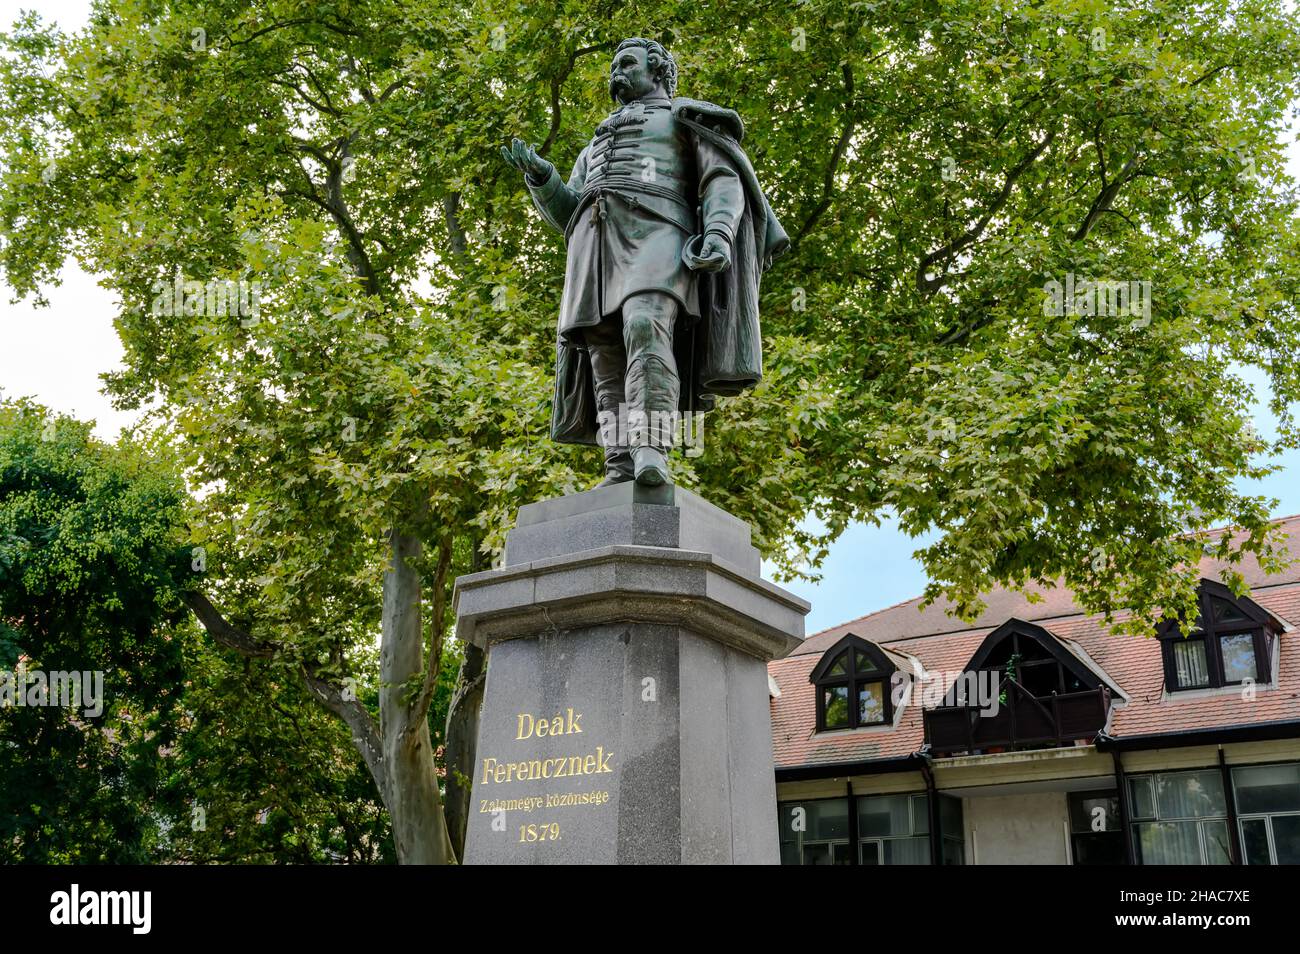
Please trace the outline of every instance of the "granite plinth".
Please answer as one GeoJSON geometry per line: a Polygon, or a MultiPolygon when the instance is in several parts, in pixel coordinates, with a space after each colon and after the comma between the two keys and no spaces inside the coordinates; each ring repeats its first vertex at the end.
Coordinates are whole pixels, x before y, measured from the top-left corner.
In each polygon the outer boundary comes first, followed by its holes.
{"type": "Polygon", "coordinates": [[[467,863],[778,863],[766,661],[787,654],[802,640],[807,603],[759,577],[759,559],[745,523],[682,488],[644,488],[628,483],[525,506],[508,537],[503,567],[459,578],[454,596],[459,636],[487,648],[488,660],[465,859],[467,863]]]}

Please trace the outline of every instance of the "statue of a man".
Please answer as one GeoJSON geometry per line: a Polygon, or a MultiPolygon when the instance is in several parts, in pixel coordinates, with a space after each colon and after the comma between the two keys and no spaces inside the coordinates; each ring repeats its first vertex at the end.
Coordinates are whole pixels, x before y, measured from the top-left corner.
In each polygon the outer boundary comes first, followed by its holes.
{"type": "Polygon", "coordinates": [[[560,317],[551,437],[560,442],[599,444],[605,449],[605,485],[633,479],[650,487],[671,481],[667,460],[681,417],[712,409],[718,395],[736,395],[762,377],[757,295],[762,272],[789,244],[740,145],[745,129],[737,113],[710,103],[675,97],[678,67],[659,42],[634,37],[623,41],[614,52],[608,90],[619,106],[599,127],[577,160],[567,186],[550,163],[517,138],[503,154],[525,177],[533,202],[544,219],[567,237],[567,263],[560,317]]]}

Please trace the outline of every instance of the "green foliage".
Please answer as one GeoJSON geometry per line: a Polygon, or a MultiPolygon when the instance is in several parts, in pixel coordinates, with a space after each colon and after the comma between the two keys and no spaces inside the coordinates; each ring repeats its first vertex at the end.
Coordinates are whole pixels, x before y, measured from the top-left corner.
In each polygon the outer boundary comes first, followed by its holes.
{"type": "Polygon", "coordinates": [[[0,671],[103,671],[103,713],[53,706],[0,706],[0,750],[5,756],[0,787],[0,861],[55,863],[141,863],[153,861],[386,861],[393,855],[388,820],[346,730],[309,699],[297,678],[263,661],[233,660],[202,640],[178,596],[192,570],[189,550],[183,547],[186,498],[166,442],[126,439],[112,447],[91,438],[89,425],[51,415],[30,401],[0,402],[0,671]]]}
{"type": "Polygon", "coordinates": [[[189,664],[183,743],[169,764],[168,792],[185,798],[182,818],[171,834],[171,856],[191,862],[318,863],[391,863],[395,861],[388,817],[374,791],[373,783],[341,724],[312,701],[296,675],[258,661],[227,658],[204,650],[199,640],[189,664]]]}
{"type": "Polygon", "coordinates": [[[447,580],[495,552],[518,504],[589,485],[596,454],[545,441],[562,247],[541,225],[496,147],[521,134],[566,168],[608,108],[604,79],[611,44],[626,35],[664,36],[680,58],[682,93],[735,107],[748,123],[747,149],[796,245],[764,281],[765,382],[710,417],[704,457],[681,461],[682,482],[754,524],[757,543],[789,573],[803,572],[848,523],[896,511],[905,530],[943,534],[920,554],[934,586],[969,614],[987,587],[1064,579],[1091,610],[1148,612],[1190,605],[1193,563],[1209,526],[1230,522],[1248,531],[1221,554],[1272,557],[1267,501],[1241,495],[1233,484],[1298,439],[1288,408],[1300,395],[1296,193],[1283,171],[1279,133],[1296,92],[1300,39],[1294,19],[1266,0],[1113,4],[1097,0],[836,2],[443,4],[398,0],[219,2],[102,2],[87,32],[67,37],[29,18],[5,36],[0,97],[0,267],[17,293],[33,293],[55,278],[69,248],[119,295],[127,368],[111,385],[126,405],[159,393],[163,416],[186,434],[183,465],[202,493],[192,524],[217,597],[266,637],[346,678],[377,631],[385,529],[411,526],[430,544],[453,543],[447,580]],[[1068,274],[1152,283],[1152,316],[1045,314],[1043,285],[1068,274]],[[161,288],[176,277],[261,283],[258,320],[156,308],[161,288]],[[1272,448],[1249,431],[1243,365],[1266,371],[1283,436],[1272,448]],[[819,516],[824,534],[800,529],[807,514],[819,516]]]}
{"type": "Polygon", "coordinates": [[[36,862],[142,862],[157,853],[164,834],[159,819],[172,808],[159,791],[163,747],[175,744],[175,718],[182,667],[181,645],[173,626],[181,611],[170,583],[183,497],[179,484],[148,464],[150,448],[126,443],[119,451],[91,442],[88,427],[71,420],[47,418],[42,408],[22,402],[0,404],[0,646],[0,670],[103,672],[103,714],[95,718],[83,708],[16,706],[0,708],[0,749],[5,751],[4,785],[0,785],[0,860],[36,862]]]}

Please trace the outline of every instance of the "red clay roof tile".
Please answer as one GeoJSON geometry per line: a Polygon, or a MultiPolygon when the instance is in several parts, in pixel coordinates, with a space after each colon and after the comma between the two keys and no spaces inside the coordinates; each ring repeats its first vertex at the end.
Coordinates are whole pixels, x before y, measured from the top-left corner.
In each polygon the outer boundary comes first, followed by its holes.
{"type": "MultiPolygon", "coordinates": [[[[1059,637],[1076,641],[1130,699],[1113,705],[1109,734],[1118,737],[1200,728],[1300,719],[1300,561],[1279,575],[1267,576],[1249,556],[1237,569],[1244,574],[1254,602],[1297,628],[1279,637],[1280,657],[1278,680],[1272,688],[1257,688],[1254,700],[1235,694],[1163,699],[1163,664],[1157,640],[1112,636],[1099,617],[1083,615],[1067,588],[1044,589],[1042,602],[1030,603],[1023,594],[999,590],[987,595],[988,609],[971,625],[947,615],[943,600],[921,611],[919,597],[813,635],[790,656],[769,663],[769,671],[780,688],[780,697],[771,700],[773,741],[776,767],[809,766],[892,758],[916,752],[924,740],[920,705],[908,704],[895,727],[816,733],[815,694],[808,677],[824,651],[850,632],[888,648],[916,656],[928,671],[960,672],[987,634],[1011,617],[1036,622],[1059,637]]],[[[1292,539],[1300,538],[1299,514],[1279,521],[1292,539]]],[[[1203,577],[1218,579],[1219,563],[1205,559],[1201,567],[1203,577]]]]}

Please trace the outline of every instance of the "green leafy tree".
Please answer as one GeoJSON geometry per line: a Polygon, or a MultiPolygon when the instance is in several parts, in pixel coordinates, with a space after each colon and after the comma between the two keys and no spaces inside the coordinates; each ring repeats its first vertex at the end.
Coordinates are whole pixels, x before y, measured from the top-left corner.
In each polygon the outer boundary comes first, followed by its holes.
{"type": "Polygon", "coordinates": [[[794,245],[764,280],[765,382],[710,416],[704,456],[679,463],[680,481],[752,523],[757,544],[788,573],[806,572],[848,523],[896,511],[905,530],[941,532],[919,555],[939,593],[970,614],[987,588],[1066,581],[1092,611],[1133,610],[1133,631],[1153,612],[1191,607],[1191,571],[1212,523],[1233,523],[1247,532],[1219,543],[1228,558],[1249,550],[1273,560],[1267,504],[1234,488],[1297,438],[1288,407],[1300,393],[1296,195],[1282,168],[1279,133],[1297,89],[1298,27],[1274,1],[1114,4],[1099,0],[665,3],[430,4],[410,0],[103,1],[85,32],[67,37],[29,17],[5,36],[0,97],[0,267],[17,294],[40,294],[71,250],[117,294],[128,368],[110,386],[124,406],[159,396],[160,414],[187,434],[185,468],[201,494],[193,541],[208,554],[188,601],[218,643],[295,671],[315,700],[346,723],[390,814],[399,861],[451,861],[459,842],[481,657],[467,650],[448,728],[447,827],[428,726],[457,573],[488,566],[519,503],[588,486],[594,452],[545,442],[563,249],[528,208],[519,178],[499,161],[497,146],[520,134],[563,167],[606,113],[607,55],[622,36],[661,36],[680,58],[683,93],[735,107],[749,124],[746,145],[794,245]],[[1068,277],[1150,283],[1150,311],[1045,307],[1044,288],[1068,277]],[[1271,448],[1250,431],[1243,366],[1266,372],[1282,438],[1271,448]],[[176,280],[245,283],[258,314],[196,304],[205,294],[168,295],[176,280]],[[379,636],[378,719],[350,692],[379,636]]]}
{"type": "Polygon", "coordinates": [[[188,862],[323,863],[388,863],[395,860],[387,815],[344,726],[312,701],[298,675],[268,661],[248,659],[195,642],[186,660],[185,712],[180,715],[180,740],[167,766],[163,789],[184,803],[184,811],[169,840],[168,857],[188,862]]]}
{"type": "Polygon", "coordinates": [[[89,427],[21,400],[0,403],[0,672],[10,687],[0,703],[0,748],[5,760],[0,785],[0,861],[71,863],[186,861],[323,863],[388,861],[394,858],[387,817],[345,729],[310,700],[300,679],[267,661],[242,658],[202,640],[180,593],[192,560],[184,541],[185,494],[163,441],[127,440],[114,447],[92,439],[89,427]],[[71,706],[17,704],[16,691],[32,702],[31,687],[17,674],[39,672],[50,686],[53,672],[103,673],[82,683],[101,695],[71,706]]]}
{"type": "Polygon", "coordinates": [[[158,473],[147,447],[127,446],[118,451],[89,442],[87,426],[47,417],[33,404],[0,404],[0,668],[15,692],[0,709],[0,752],[4,752],[4,777],[0,789],[0,860],[49,863],[143,862],[155,858],[165,837],[165,819],[178,811],[160,783],[167,770],[160,749],[174,744],[182,669],[181,642],[172,629],[186,611],[170,585],[184,494],[177,480],[158,473]],[[39,674],[44,682],[65,671],[85,674],[74,696],[40,704],[22,673],[39,674]]]}

